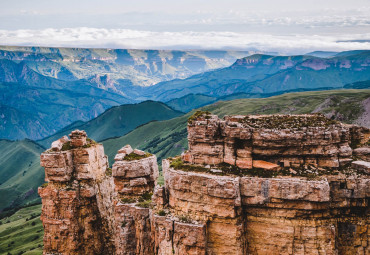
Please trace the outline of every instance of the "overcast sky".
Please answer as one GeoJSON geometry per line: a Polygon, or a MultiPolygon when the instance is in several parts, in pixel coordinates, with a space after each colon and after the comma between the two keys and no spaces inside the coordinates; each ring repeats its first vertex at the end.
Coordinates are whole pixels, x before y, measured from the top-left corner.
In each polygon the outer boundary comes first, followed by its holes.
{"type": "Polygon", "coordinates": [[[370,49],[370,0],[212,0],[129,0],[66,0],[60,1],[48,0],[0,0],[0,44],[15,45],[91,47],[171,49],[255,49],[269,51],[278,51],[282,53],[301,53],[313,50],[333,50],[370,49]]]}

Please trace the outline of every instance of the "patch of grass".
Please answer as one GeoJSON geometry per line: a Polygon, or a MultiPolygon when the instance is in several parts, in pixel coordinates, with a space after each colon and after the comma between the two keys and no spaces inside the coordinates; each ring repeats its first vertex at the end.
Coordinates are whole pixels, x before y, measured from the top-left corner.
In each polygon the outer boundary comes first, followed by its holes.
{"type": "Polygon", "coordinates": [[[72,149],[71,142],[72,141],[66,141],[68,142],[64,143],[61,150],[64,151],[71,150],[72,149]]]}
{"type": "Polygon", "coordinates": [[[125,156],[123,160],[129,161],[138,160],[152,156],[152,154],[150,153],[145,153],[144,155],[140,155],[136,154],[133,152],[125,156]]]}
{"type": "Polygon", "coordinates": [[[98,143],[97,142],[90,138],[87,138],[87,143],[82,147],[85,148],[89,148],[94,145],[98,143]]]}
{"type": "Polygon", "coordinates": [[[136,202],[136,199],[135,198],[127,197],[123,197],[122,199],[121,197],[121,202],[124,203],[132,203],[136,202]]]}
{"type": "Polygon", "coordinates": [[[209,172],[210,169],[203,167],[205,166],[198,165],[186,164],[182,161],[181,157],[176,157],[171,161],[170,166],[171,167],[177,170],[189,171],[190,172],[209,172]]]}
{"type": "Polygon", "coordinates": [[[159,210],[157,214],[160,216],[165,216],[168,214],[163,210],[159,210]]]}
{"type": "Polygon", "coordinates": [[[112,176],[112,168],[110,168],[108,167],[105,172],[106,176],[112,176]]]}
{"type": "Polygon", "coordinates": [[[212,114],[208,111],[205,111],[197,110],[195,113],[188,118],[188,123],[191,124],[196,120],[201,117],[204,117],[205,119],[209,118],[208,115],[212,114]]]}
{"type": "Polygon", "coordinates": [[[144,200],[146,201],[138,202],[136,205],[136,206],[144,208],[150,208],[150,207],[152,200],[144,200]]]}
{"type": "Polygon", "coordinates": [[[138,201],[141,202],[145,200],[151,200],[153,193],[151,192],[145,192],[139,199],[138,201]]]}
{"type": "Polygon", "coordinates": [[[192,221],[190,217],[185,215],[181,215],[180,217],[179,215],[179,221],[185,223],[191,223],[192,221]]]}
{"type": "Polygon", "coordinates": [[[47,182],[43,183],[41,186],[42,188],[46,188],[47,187],[49,183],[47,182]]]}
{"type": "Polygon", "coordinates": [[[32,206],[21,209],[12,215],[6,218],[3,223],[0,227],[0,254],[20,254],[22,251],[25,254],[39,255],[42,254],[43,242],[43,232],[44,234],[42,223],[39,218],[41,211],[41,205],[35,205],[37,206],[32,206]],[[34,219],[31,222],[30,219],[34,219]]]}

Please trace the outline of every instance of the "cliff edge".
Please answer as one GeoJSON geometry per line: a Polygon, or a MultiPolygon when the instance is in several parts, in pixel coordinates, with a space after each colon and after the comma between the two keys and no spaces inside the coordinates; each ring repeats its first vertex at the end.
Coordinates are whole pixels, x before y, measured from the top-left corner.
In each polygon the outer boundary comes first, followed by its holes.
{"type": "Polygon", "coordinates": [[[289,115],[227,116],[221,119],[206,112],[198,112],[189,119],[188,126],[189,150],[178,157],[163,160],[162,166],[165,183],[163,187],[157,184],[158,170],[157,159],[154,155],[126,146],[119,150],[111,170],[108,165],[103,146],[89,139],[84,131],[77,130],[53,143],[51,148],[41,155],[41,165],[45,168],[46,182],[39,190],[43,205],[41,218],[44,226],[44,254],[264,254],[370,254],[370,219],[369,215],[370,181],[370,166],[369,129],[353,125],[347,125],[327,119],[320,115],[289,115]]]}

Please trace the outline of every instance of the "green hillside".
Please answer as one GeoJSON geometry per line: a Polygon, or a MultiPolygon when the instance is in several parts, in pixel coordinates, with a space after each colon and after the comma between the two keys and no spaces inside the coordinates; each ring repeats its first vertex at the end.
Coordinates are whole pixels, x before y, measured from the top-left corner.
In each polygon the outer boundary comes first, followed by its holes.
{"type": "Polygon", "coordinates": [[[78,125],[74,124],[67,128],[65,128],[61,131],[45,139],[38,141],[42,146],[49,148],[52,142],[58,139],[64,135],[68,135],[71,131],[76,129],[85,130],[91,139],[98,141],[113,137],[121,136],[131,131],[139,126],[155,120],[165,120],[174,118],[183,114],[183,113],[175,110],[160,102],[148,101],[137,104],[131,104],[112,107],[96,118],[84,123],[78,125]]]}
{"type": "Polygon", "coordinates": [[[43,236],[44,232],[41,220],[40,222],[41,205],[36,205],[20,209],[14,214],[8,217],[0,219],[0,254],[11,254],[15,255],[19,254],[32,255],[41,255],[43,247],[43,236]]]}
{"type": "Polygon", "coordinates": [[[40,155],[45,149],[38,144],[30,140],[14,141],[4,140],[0,140],[0,213],[6,209],[9,209],[40,201],[37,192],[38,186],[44,182],[44,172],[40,165],[40,155]]]}
{"type": "Polygon", "coordinates": [[[189,94],[179,98],[173,99],[165,103],[168,105],[177,110],[184,112],[188,112],[192,110],[211,103],[217,100],[217,98],[200,94],[189,94]]]}
{"type": "MultiPolygon", "coordinates": [[[[268,98],[248,99],[241,99],[230,101],[222,101],[200,108],[209,111],[222,117],[228,114],[272,114],[276,113],[289,114],[298,114],[305,113],[320,112],[329,117],[348,123],[354,123],[365,111],[362,104],[364,100],[370,97],[370,90],[335,90],[331,91],[323,91],[311,92],[291,93],[268,98]]],[[[177,155],[187,149],[187,133],[186,129],[187,121],[192,112],[187,114],[170,120],[151,123],[147,124],[136,129],[124,136],[103,141],[106,153],[109,157],[110,163],[113,163],[113,158],[119,148],[127,144],[131,144],[134,147],[146,150],[157,155],[160,160],[168,157],[177,155]]]]}

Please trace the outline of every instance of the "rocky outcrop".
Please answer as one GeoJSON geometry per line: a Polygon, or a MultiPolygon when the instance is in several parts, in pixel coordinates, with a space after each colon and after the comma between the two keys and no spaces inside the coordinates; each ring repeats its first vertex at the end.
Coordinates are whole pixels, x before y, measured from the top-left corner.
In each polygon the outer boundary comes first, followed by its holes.
{"type": "Polygon", "coordinates": [[[162,163],[164,186],[157,185],[158,168],[155,156],[126,146],[118,151],[112,169],[108,167],[102,146],[88,139],[83,131],[73,131],[70,140],[65,137],[54,143],[51,149],[42,154],[41,161],[45,169],[48,185],[39,189],[43,204],[42,220],[45,228],[44,254],[263,254],[370,254],[370,212],[369,208],[370,188],[369,162],[367,162],[369,129],[333,122],[316,115],[282,116],[229,116],[222,120],[206,113],[198,113],[188,120],[189,150],[180,157],[166,159],[162,163]]]}
{"type": "Polygon", "coordinates": [[[41,165],[45,167],[46,183],[38,189],[43,203],[41,219],[45,228],[44,241],[44,254],[150,254],[153,250],[151,239],[151,229],[149,207],[151,195],[158,176],[158,169],[156,157],[138,150],[132,150],[131,146],[126,146],[119,150],[112,170],[108,167],[107,158],[104,153],[104,148],[87,137],[85,132],[76,130],[69,135],[71,139],[64,137],[53,143],[52,148],[41,154],[41,165]]]}
{"type": "Polygon", "coordinates": [[[345,159],[352,158],[352,150],[351,145],[368,139],[370,133],[368,129],[351,125],[347,125],[330,120],[320,115],[269,115],[247,116],[227,116],[222,120],[215,115],[199,114],[198,118],[189,120],[188,132],[189,150],[183,157],[185,161],[195,164],[218,164],[223,162],[246,169],[250,169],[261,160],[277,164],[283,167],[299,167],[305,165],[311,165],[321,167],[338,167],[343,163],[348,163],[345,159]]]}

